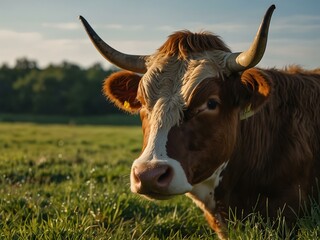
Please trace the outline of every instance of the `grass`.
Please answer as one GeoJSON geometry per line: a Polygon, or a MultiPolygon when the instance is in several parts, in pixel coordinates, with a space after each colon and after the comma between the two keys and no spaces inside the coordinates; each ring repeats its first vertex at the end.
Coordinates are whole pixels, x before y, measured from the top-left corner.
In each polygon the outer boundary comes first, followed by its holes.
{"type": "MultiPolygon", "coordinates": [[[[0,123],[0,239],[135,239],[216,239],[216,235],[209,229],[201,212],[191,201],[184,196],[177,197],[169,201],[148,201],[131,193],[129,189],[129,176],[132,160],[139,155],[141,144],[141,128],[134,126],[129,127],[74,125],[51,125],[24,123],[0,123]]],[[[281,220],[276,228],[274,223],[267,223],[263,232],[260,227],[264,222],[256,214],[241,223],[236,219],[230,222],[230,236],[234,239],[282,239],[280,232],[285,232],[281,220]]],[[[298,239],[320,239],[320,212],[319,205],[315,203],[309,215],[299,221],[301,228],[298,233],[298,239]]]]}

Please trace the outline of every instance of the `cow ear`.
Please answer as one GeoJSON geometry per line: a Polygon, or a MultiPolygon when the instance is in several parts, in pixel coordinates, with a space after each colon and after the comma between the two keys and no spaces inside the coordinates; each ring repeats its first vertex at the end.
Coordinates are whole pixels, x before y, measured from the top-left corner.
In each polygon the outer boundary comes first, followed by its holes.
{"type": "Polygon", "coordinates": [[[250,112],[249,114],[256,112],[267,100],[270,94],[271,90],[271,82],[268,76],[264,72],[260,70],[255,68],[250,68],[252,69],[245,70],[241,75],[242,94],[240,107],[242,108],[242,112],[247,113],[245,112],[250,112]]]}
{"type": "Polygon", "coordinates": [[[103,88],[103,92],[106,97],[118,107],[123,110],[132,113],[137,113],[141,107],[141,103],[136,99],[139,83],[142,77],[132,72],[126,71],[121,71],[112,74],[104,81],[103,88]]]}

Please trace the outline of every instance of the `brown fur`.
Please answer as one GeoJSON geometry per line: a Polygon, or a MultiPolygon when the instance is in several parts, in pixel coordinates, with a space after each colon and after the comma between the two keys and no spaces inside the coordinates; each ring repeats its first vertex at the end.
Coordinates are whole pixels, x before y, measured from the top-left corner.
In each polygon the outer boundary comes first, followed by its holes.
{"type": "Polygon", "coordinates": [[[284,72],[294,74],[320,74],[320,68],[318,68],[311,70],[303,69],[301,66],[297,65],[290,65],[284,68],[284,72]]]}
{"type": "MultiPolygon", "coordinates": [[[[320,69],[309,71],[296,66],[291,66],[283,70],[249,69],[240,74],[235,73],[230,76],[217,75],[201,80],[193,92],[184,98],[183,117],[169,132],[166,148],[169,157],[180,162],[189,183],[198,184],[210,177],[222,163],[228,161],[228,165],[222,173],[222,180],[212,196],[218,204],[209,209],[205,202],[201,202],[207,219],[212,228],[223,238],[225,234],[225,218],[230,208],[238,217],[245,216],[254,211],[258,211],[264,216],[276,217],[278,210],[286,206],[284,213],[288,224],[294,222],[302,204],[308,201],[308,196],[316,196],[316,182],[320,177],[320,69]],[[243,121],[239,121],[239,113],[250,105],[256,114],[243,121]],[[213,96],[218,102],[217,108],[212,110],[199,108],[207,103],[213,96]]],[[[104,87],[104,92],[118,106],[124,110],[124,101],[129,101],[136,111],[142,107],[140,112],[144,134],[143,148],[146,147],[151,127],[150,115],[155,111],[154,106],[161,100],[170,107],[166,109],[176,109],[181,100],[180,90],[189,79],[171,85],[172,81],[181,81],[188,70],[184,66],[189,66],[188,54],[210,50],[230,51],[220,39],[207,33],[193,34],[186,31],[173,34],[160,49],[153,59],[163,63],[164,72],[158,67],[147,73],[140,82],[138,98],[142,104],[136,103],[138,84],[140,77],[131,73],[121,73],[110,76],[104,87]],[[149,92],[153,93],[152,104],[145,105],[149,92]]],[[[171,113],[163,112],[160,120],[170,118],[171,113]]],[[[221,67],[218,63],[213,67],[221,67]]]]}
{"type": "MultiPolygon", "coordinates": [[[[185,114],[186,118],[184,123],[170,131],[167,147],[168,155],[182,163],[190,183],[195,184],[208,178],[223,161],[229,158],[229,164],[223,174],[223,179],[217,190],[215,197],[216,201],[222,204],[218,213],[222,215],[227,214],[229,206],[238,217],[245,216],[254,211],[259,212],[265,217],[276,218],[279,210],[284,208],[283,213],[289,226],[295,221],[304,203],[308,203],[308,196],[317,196],[317,181],[320,177],[320,76],[313,71],[300,71],[294,75],[291,71],[266,70],[250,69],[237,80],[235,76],[223,81],[216,79],[203,83],[197,89],[185,114]],[[235,119],[236,106],[242,102],[255,104],[258,98],[253,96],[264,97],[256,114],[250,118],[240,122],[235,119]],[[192,111],[207,100],[210,95],[219,93],[220,98],[219,115],[192,111]],[[260,94],[253,93],[256,89],[260,94]]],[[[219,220],[205,210],[208,221],[215,231],[220,232],[226,227],[222,225],[219,231],[219,220]]],[[[213,213],[217,209],[211,209],[213,213]]]]}
{"type": "Polygon", "coordinates": [[[217,213],[213,213],[206,211],[204,211],[204,214],[207,221],[211,228],[214,229],[214,230],[220,239],[227,239],[228,233],[226,225],[225,217],[221,216],[221,212],[217,213]]]}
{"type": "MultiPolygon", "coordinates": [[[[206,79],[195,91],[189,106],[185,112],[185,118],[183,122],[180,126],[173,127],[169,133],[167,147],[168,156],[180,162],[186,173],[188,180],[191,184],[196,184],[203,181],[212,175],[215,170],[229,157],[235,143],[235,129],[238,119],[232,116],[234,112],[230,110],[231,106],[227,103],[219,106],[216,110],[207,112],[197,112],[198,107],[204,103],[213,95],[221,95],[219,89],[222,81],[215,79],[206,79]]],[[[223,101],[223,99],[219,100],[216,101],[223,101]]]]}
{"type": "Polygon", "coordinates": [[[137,112],[137,111],[141,106],[140,102],[136,100],[137,91],[141,77],[131,72],[125,71],[122,71],[111,74],[104,82],[103,87],[103,92],[108,99],[121,109],[133,113],[137,112]]]}
{"type": "MultiPolygon", "coordinates": [[[[272,85],[268,78],[264,76],[263,71],[259,71],[259,70],[255,68],[251,68],[251,69],[244,71],[241,76],[241,83],[245,85],[246,87],[245,91],[246,91],[248,96],[250,99],[249,101],[252,106],[253,110],[258,110],[266,100],[269,97],[272,86],[270,85],[272,85]]],[[[245,94],[243,92],[243,90],[241,94],[245,94]]]]}
{"type": "Polygon", "coordinates": [[[224,180],[218,194],[218,198],[228,206],[244,210],[248,213],[252,211],[251,207],[257,205],[256,211],[260,211],[263,215],[267,214],[271,217],[276,217],[277,209],[287,205],[284,213],[288,223],[293,222],[299,212],[300,203],[308,200],[308,196],[313,194],[312,190],[316,190],[316,179],[320,179],[320,104],[320,76],[310,71],[300,71],[294,75],[290,70],[288,73],[275,70],[262,70],[272,82],[272,93],[264,107],[252,117],[241,122],[238,128],[237,141],[232,157],[229,162],[229,166],[224,175],[224,180]],[[267,213],[266,204],[267,198],[269,203],[269,212],[267,213]],[[260,199],[257,204],[258,196],[260,199]]]}
{"type": "Polygon", "coordinates": [[[165,55],[172,56],[176,55],[180,59],[186,59],[189,53],[196,52],[201,52],[209,50],[221,50],[226,52],[230,52],[230,50],[225,44],[219,37],[208,32],[193,33],[189,31],[180,31],[173,34],[169,36],[168,40],[159,48],[159,54],[163,54],[165,55]]]}

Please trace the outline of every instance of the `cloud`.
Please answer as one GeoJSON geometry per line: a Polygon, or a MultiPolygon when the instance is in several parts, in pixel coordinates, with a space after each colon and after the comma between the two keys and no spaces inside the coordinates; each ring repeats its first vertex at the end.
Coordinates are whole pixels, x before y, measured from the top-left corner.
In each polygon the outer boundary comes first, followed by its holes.
{"type": "Polygon", "coordinates": [[[133,31],[139,31],[144,29],[145,27],[142,25],[126,25],[114,23],[112,24],[107,24],[101,25],[97,25],[97,29],[103,29],[116,30],[133,31]]]}
{"type": "Polygon", "coordinates": [[[6,44],[11,42],[9,40],[21,39],[23,41],[30,41],[37,40],[41,39],[41,34],[37,32],[18,32],[10,30],[4,29],[0,29],[0,37],[2,41],[4,41],[5,46],[6,44]]]}
{"type": "MultiPolygon", "coordinates": [[[[259,64],[259,67],[266,68],[272,67],[280,68],[280,69],[286,66],[296,64],[308,69],[311,69],[320,67],[320,63],[319,58],[320,54],[320,50],[319,46],[320,38],[310,39],[306,39],[278,38],[276,39],[269,39],[266,50],[264,56],[259,64]]],[[[251,42],[242,42],[240,43],[235,43],[231,44],[234,51],[244,51],[250,46],[251,42]]]]}
{"type": "Polygon", "coordinates": [[[283,32],[290,33],[298,33],[298,34],[310,32],[310,33],[315,32],[320,32],[320,16],[310,15],[294,15],[296,16],[284,17],[283,17],[279,19],[273,24],[272,29],[273,31],[283,33],[283,32]]]}
{"type": "Polygon", "coordinates": [[[72,22],[67,22],[65,23],[42,23],[42,26],[46,28],[50,28],[62,30],[77,30],[81,27],[80,26],[78,23],[72,22]]]}
{"type": "Polygon", "coordinates": [[[182,26],[162,25],[155,28],[159,31],[165,32],[166,34],[170,34],[173,32],[180,30],[186,29],[194,32],[205,31],[213,32],[214,33],[223,36],[230,33],[231,34],[235,35],[236,34],[248,32],[248,29],[254,29],[254,28],[258,29],[259,23],[255,24],[241,24],[237,23],[229,22],[210,24],[202,22],[191,22],[187,23],[183,23],[185,24],[182,26]]]}
{"type": "Polygon", "coordinates": [[[151,54],[155,52],[157,48],[159,48],[162,43],[163,42],[158,41],[146,40],[137,40],[139,41],[133,40],[127,40],[125,41],[112,41],[108,42],[111,46],[120,51],[123,52],[130,54],[147,55],[151,54]]]}
{"type": "MultiPolygon", "coordinates": [[[[60,38],[54,39],[46,39],[41,33],[35,32],[20,32],[4,29],[0,29],[1,49],[1,61],[13,65],[15,64],[17,58],[26,57],[35,60],[39,63],[40,67],[44,67],[51,63],[59,64],[63,61],[68,61],[88,67],[97,62],[102,62],[105,67],[109,67],[112,65],[105,60],[103,58],[93,46],[88,38],[84,34],[83,38],[75,39],[60,38]]],[[[158,42],[148,41],[110,41],[109,44],[120,51],[132,54],[139,54],[144,55],[153,53],[158,46],[160,46],[158,42]]]]}
{"type": "Polygon", "coordinates": [[[171,33],[178,30],[177,29],[177,28],[172,27],[174,26],[167,25],[163,25],[158,27],[157,26],[157,30],[162,31],[168,33],[168,32],[171,33]]]}
{"type": "Polygon", "coordinates": [[[248,29],[257,28],[258,26],[258,24],[242,24],[230,22],[223,22],[225,23],[211,24],[202,24],[204,23],[193,24],[192,28],[196,29],[196,31],[203,30],[209,31],[221,35],[224,33],[230,33],[235,34],[239,33],[248,32],[248,29]]]}
{"type": "MultiPolygon", "coordinates": [[[[112,23],[110,24],[105,24],[95,25],[95,28],[98,29],[118,30],[133,31],[143,30],[145,26],[141,25],[125,25],[117,23],[112,23]]],[[[49,28],[63,30],[77,30],[83,27],[80,26],[82,25],[77,22],[66,22],[64,23],[42,23],[42,26],[46,28],[49,28]]]]}
{"type": "MultiPolygon", "coordinates": [[[[69,61],[86,67],[100,61],[106,68],[112,66],[98,53],[84,32],[81,38],[73,39],[64,37],[51,39],[47,38],[42,34],[38,32],[20,32],[7,29],[0,29],[1,49],[1,61],[9,63],[11,65],[15,64],[17,58],[25,57],[36,60],[42,68],[51,63],[60,63],[63,61],[69,61]]],[[[277,67],[281,68],[290,64],[299,64],[307,68],[312,68],[319,67],[320,63],[319,59],[320,53],[319,43],[320,37],[310,39],[282,37],[283,38],[270,38],[265,55],[259,66],[264,67],[277,67]]],[[[157,48],[161,46],[165,37],[163,36],[156,39],[143,35],[137,40],[129,40],[126,38],[119,37],[107,42],[114,48],[124,53],[145,55],[154,53],[157,48]]],[[[226,43],[235,51],[242,51],[246,49],[250,46],[252,37],[250,33],[247,39],[240,40],[234,37],[240,35],[229,33],[222,36],[226,43]]],[[[253,31],[250,29],[246,29],[245,33],[253,31]]],[[[171,30],[165,26],[164,30],[171,30]]]]}
{"type": "Polygon", "coordinates": [[[284,17],[280,17],[278,22],[280,23],[282,22],[296,24],[296,23],[301,24],[306,24],[314,22],[319,22],[320,20],[320,16],[316,15],[289,15],[291,16],[284,17]]]}
{"type": "Polygon", "coordinates": [[[6,30],[0,29],[0,38],[2,43],[1,56],[2,61],[10,64],[10,65],[14,64],[17,58],[24,57],[34,59],[39,62],[40,66],[44,66],[50,63],[58,63],[64,60],[77,60],[76,56],[83,51],[82,46],[86,45],[86,41],[82,40],[60,39],[47,39],[43,37],[43,35],[37,32],[18,32],[10,30],[6,30]]]}
{"type": "Polygon", "coordinates": [[[99,28],[107,29],[116,30],[120,30],[124,29],[124,26],[121,24],[106,24],[101,27],[99,28]]]}
{"type": "Polygon", "coordinates": [[[320,63],[319,58],[320,54],[320,50],[319,46],[320,38],[312,39],[306,40],[308,39],[291,39],[282,39],[270,40],[267,49],[266,53],[267,57],[264,63],[268,66],[272,67],[277,66],[281,67],[294,64],[297,64],[309,69],[320,67],[320,63]]]}

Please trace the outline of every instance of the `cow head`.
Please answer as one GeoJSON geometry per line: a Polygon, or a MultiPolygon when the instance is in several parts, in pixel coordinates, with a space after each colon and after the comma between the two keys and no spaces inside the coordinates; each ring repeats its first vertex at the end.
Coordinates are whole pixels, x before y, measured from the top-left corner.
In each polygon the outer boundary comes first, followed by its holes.
{"type": "Polygon", "coordinates": [[[102,41],[85,20],[80,17],[92,41],[103,56],[116,65],[132,72],[126,71],[117,72],[108,77],[104,84],[104,94],[120,108],[131,113],[140,113],[144,137],[142,153],[133,163],[131,171],[131,190],[150,198],[161,199],[166,199],[176,195],[191,192],[195,186],[207,180],[228,161],[234,149],[239,121],[249,113],[257,111],[267,99],[270,92],[270,82],[263,72],[253,67],[261,60],[266,46],[269,25],[274,6],[270,6],[259,29],[254,41],[249,49],[241,53],[232,53],[218,37],[205,32],[199,33],[192,33],[187,31],[174,33],[158,50],[155,54],[148,56],[137,56],[120,53],[102,41]]]}

